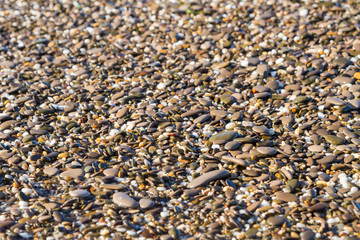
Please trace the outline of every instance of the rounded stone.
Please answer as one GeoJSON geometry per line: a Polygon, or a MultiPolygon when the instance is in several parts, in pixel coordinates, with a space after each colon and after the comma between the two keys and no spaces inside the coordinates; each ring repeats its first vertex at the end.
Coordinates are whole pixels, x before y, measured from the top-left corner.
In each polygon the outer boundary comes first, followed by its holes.
{"type": "Polygon", "coordinates": [[[225,132],[224,132],[214,135],[211,137],[210,137],[209,141],[214,142],[219,140],[230,141],[234,139],[237,135],[237,133],[232,131],[227,131],[225,132]]]}
{"type": "Polygon", "coordinates": [[[137,208],[139,204],[138,203],[137,201],[136,201],[125,193],[120,192],[113,194],[113,202],[119,206],[125,208],[137,208]]]}
{"type": "Polygon", "coordinates": [[[141,199],[139,202],[140,208],[143,209],[149,209],[153,207],[155,205],[154,201],[153,201],[150,199],[141,199]]]}
{"type": "Polygon", "coordinates": [[[90,195],[91,194],[87,191],[82,189],[78,189],[78,190],[71,191],[70,194],[72,197],[85,198],[89,197],[90,195]]]}

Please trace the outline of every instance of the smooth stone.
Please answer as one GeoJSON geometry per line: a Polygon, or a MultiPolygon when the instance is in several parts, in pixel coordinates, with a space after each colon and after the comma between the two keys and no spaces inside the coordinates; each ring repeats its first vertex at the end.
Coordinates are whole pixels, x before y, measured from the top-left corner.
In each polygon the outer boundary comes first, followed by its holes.
{"type": "Polygon", "coordinates": [[[155,204],[154,201],[153,201],[149,199],[141,199],[139,202],[140,208],[143,209],[148,209],[152,208],[155,204]]]}
{"type": "Polygon", "coordinates": [[[325,149],[326,148],[320,145],[312,145],[308,147],[308,150],[312,152],[323,152],[325,149]]]}
{"type": "Polygon", "coordinates": [[[318,203],[314,205],[310,207],[309,206],[309,211],[312,212],[317,212],[322,211],[326,209],[326,204],[322,203],[318,203]]]}
{"type": "Polygon", "coordinates": [[[271,89],[265,86],[260,85],[256,85],[253,89],[255,91],[259,93],[264,92],[269,92],[270,90],[271,89]]]}
{"type": "Polygon", "coordinates": [[[64,178],[68,177],[72,178],[76,178],[84,175],[84,171],[82,169],[76,168],[78,169],[72,169],[65,171],[60,174],[60,177],[64,178]]]}
{"type": "Polygon", "coordinates": [[[128,113],[128,108],[127,107],[123,107],[116,113],[116,117],[121,118],[127,115],[128,113]]]}
{"type": "Polygon", "coordinates": [[[184,190],[184,195],[187,196],[191,197],[194,196],[198,195],[200,192],[200,190],[196,189],[188,189],[184,190]]]}
{"type": "Polygon", "coordinates": [[[225,178],[229,176],[230,175],[229,171],[225,170],[213,170],[215,171],[208,172],[198,177],[190,182],[187,186],[189,188],[195,188],[201,186],[206,185],[212,181],[225,178]]]}
{"type": "Polygon", "coordinates": [[[4,220],[0,221],[0,228],[8,228],[12,226],[16,223],[15,221],[7,220],[4,220]]]}
{"type": "Polygon", "coordinates": [[[125,193],[120,192],[113,194],[113,202],[119,206],[121,207],[128,208],[137,208],[139,204],[132,198],[125,193]]]}
{"type": "Polygon", "coordinates": [[[315,238],[316,234],[311,230],[308,230],[304,232],[301,234],[301,240],[315,240],[315,238]]]}
{"type": "Polygon", "coordinates": [[[269,97],[271,94],[268,92],[262,92],[260,93],[256,93],[255,92],[254,97],[258,99],[263,99],[269,97]]]}
{"type": "Polygon", "coordinates": [[[245,166],[249,166],[249,163],[246,161],[242,159],[229,156],[222,156],[222,160],[228,161],[239,165],[242,166],[247,167],[245,166]]]}
{"type": "Polygon", "coordinates": [[[343,138],[342,138],[332,135],[327,135],[326,137],[325,135],[325,140],[329,143],[335,145],[340,145],[346,142],[345,141],[343,138]]]}
{"type": "Polygon", "coordinates": [[[46,168],[42,171],[47,175],[49,176],[53,176],[56,175],[59,171],[59,169],[52,167],[44,167],[46,168]]]}
{"type": "Polygon", "coordinates": [[[266,155],[273,155],[277,153],[277,150],[273,148],[269,147],[259,147],[255,149],[261,154],[266,155]]]}
{"type": "Polygon", "coordinates": [[[347,103],[342,100],[338,98],[332,97],[328,97],[326,100],[326,102],[331,104],[339,106],[346,105],[346,104],[347,103]]]}
{"type": "Polygon", "coordinates": [[[301,104],[306,102],[310,99],[306,96],[297,96],[294,100],[293,102],[296,104],[301,104]]]}
{"type": "Polygon", "coordinates": [[[201,109],[196,109],[194,110],[190,110],[186,112],[181,114],[182,119],[183,118],[188,117],[192,117],[198,115],[198,114],[203,112],[203,110],[201,109]]]}
{"type": "Polygon", "coordinates": [[[267,221],[270,225],[274,226],[274,227],[283,225],[283,223],[284,223],[286,219],[284,217],[280,216],[272,216],[273,217],[269,217],[267,220],[267,221]]]}
{"type": "Polygon", "coordinates": [[[202,115],[198,117],[195,119],[194,118],[194,122],[195,124],[200,123],[206,122],[210,117],[210,116],[209,114],[206,114],[202,115]]]}
{"type": "Polygon", "coordinates": [[[42,205],[47,209],[54,209],[59,207],[60,205],[57,203],[51,202],[53,203],[43,203],[42,205]]]}
{"type": "Polygon", "coordinates": [[[257,74],[263,75],[267,75],[269,71],[269,66],[266,64],[261,64],[257,65],[257,67],[255,71],[257,74]]]}
{"type": "Polygon", "coordinates": [[[293,179],[289,181],[287,185],[290,189],[292,191],[293,191],[297,188],[299,181],[297,179],[293,179]]]}
{"type": "Polygon", "coordinates": [[[227,104],[231,104],[233,101],[233,97],[229,94],[224,94],[220,96],[220,100],[224,103],[227,104]]]}
{"type": "Polygon", "coordinates": [[[16,120],[8,120],[0,124],[0,130],[5,130],[10,128],[11,126],[16,124],[17,123],[19,122],[16,120]]]}
{"type": "Polygon", "coordinates": [[[360,100],[358,97],[357,99],[353,99],[349,101],[349,105],[350,103],[351,105],[354,109],[359,109],[360,107],[360,100]]]}
{"type": "Polygon", "coordinates": [[[123,184],[101,184],[100,187],[105,189],[114,190],[123,190],[128,188],[123,184]]]}
{"type": "Polygon", "coordinates": [[[233,141],[226,143],[224,147],[225,147],[226,150],[234,150],[239,148],[240,144],[240,143],[236,141],[233,141]]]}
{"type": "Polygon", "coordinates": [[[210,115],[220,118],[224,118],[227,117],[228,113],[227,111],[221,110],[212,110],[210,113],[210,115]]]}
{"type": "Polygon", "coordinates": [[[276,193],[276,198],[279,200],[287,202],[293,202],[298,200],[297,196],[295,194],[289,193],[281,192],[277,194],[276,193]]]}
{"type": "Polygon", "coordinates": [[[344,84],[348,83],[352,84],[356,81],[355,80],[349,77],[341,76],[337,76],[339,77],[334,78],[334,81],[341,83],[346,83],[344,84]]]}
{"type": "Polygon", "coordinates": [[[117,176],[119,172],[119,170],[117,169],[111,168],[107,168],[109,169],[105,169],[103,172],[104,175],[107,176],[117,176]]]}
{"type": "Polygon", "coordinates": [[[324,156],[324,157],[318,160],[316,160],[318,164],[328,164],[332,163],[336,161],[336,156],[334,155],[327,155],[329,156],[324,156]]]}
{"type": "Polygon", "coordinates": [[[78,190],[71,191],[70,194],[72,197],[85,198],[89,197],[90,195],[91,194],[87,191],[82,189],[78,189],[78,190]]]}
{"type": "Polygon", "coordinates": [[[232,131],[226,131],[228,132],[224,132],[211,136],[213,137],[210,137],[209,141],[214,142],[220,140],[230,141],[234,139],[235,137],[236,139],[237,133],[232,131]]]}
{"type": "Polygon", "coordinates": [[[252,129],[256,132],[262,134],[269,134],[269,129],[265,127],[261,126],[254,126],[252,129]]]}

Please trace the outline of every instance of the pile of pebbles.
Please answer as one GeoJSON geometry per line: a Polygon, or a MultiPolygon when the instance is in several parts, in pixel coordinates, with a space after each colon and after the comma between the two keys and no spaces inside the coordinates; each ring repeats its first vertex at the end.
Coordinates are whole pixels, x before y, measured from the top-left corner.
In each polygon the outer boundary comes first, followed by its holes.
{"type": "Polygon", "coordinates": [[[196,1],[85,1],[39,1],[3,0],[0,9],[0,234],[9,239],[200,239],[358,239],[360,230],[360,83],[360,1],[220,1],[216,0],[196,1]]]}

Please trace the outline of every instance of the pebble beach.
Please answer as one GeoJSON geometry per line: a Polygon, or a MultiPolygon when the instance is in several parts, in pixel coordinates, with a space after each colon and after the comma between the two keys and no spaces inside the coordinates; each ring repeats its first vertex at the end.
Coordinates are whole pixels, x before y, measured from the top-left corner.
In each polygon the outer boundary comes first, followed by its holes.
{"type": "Polygon", "coordinates": [[[360,239],[360,4],[357,0],[331,1],[310,0],[300,1],[162,0],[71,1],[67,0],[31,1],[0,0],[0,238],[8,240],[27,239],[78,239],[123,240],[127,239],[192,240],[262,239],[311,240],[323,239],[346,240],[360,239]]]}

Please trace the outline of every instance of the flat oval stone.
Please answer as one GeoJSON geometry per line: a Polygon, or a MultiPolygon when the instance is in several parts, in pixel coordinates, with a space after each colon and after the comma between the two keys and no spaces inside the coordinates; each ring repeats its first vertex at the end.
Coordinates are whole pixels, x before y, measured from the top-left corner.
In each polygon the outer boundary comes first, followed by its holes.
{"type": "Polygon", "coordinates": [[[325,149],[326,148],[320,145],[312,145],[308,147],[309,150],[313,152],[323,152],[325,149]]]}
{"type": "Polygon", "coordinates": [[[322,211],[326,209],[326,204],[322,203],[318,203],[314,205],[310,207],[309,206],[309,211],[312,212],[317,212],[322,211]]]}
{"type": "Polygon", "coordinates": [[[187,186],[189,188],[195,188],[201,186],[206,185],[210,182],[216,180],[225,178],[229,176],[230,175],[229,171],[225,170],[217,170],[209,172],[208,172],[198,177],[190,182],[187,186]]]}
{"type": "Polygon", "coordinates": [[[117,176],[119,172],[119,170],[117,169],[111,168],[107,168],[109,169],[105,169],[103,172],[105,176],[117,176]]]}
{"type": "Polygon", "coordinates": [[[220,118],[225,118],[228,114],[228,112],[223,110],[212,110],[210,113],[210,115],[220,118]]]}
{"type": "Polygon", "coordinates": [[[210,115],[209,114],[205,114],[203,115],[202,115],[196,118],[194,121],[195,124],[200,123],[202,123],[206,121],[210,118],[210,115]]]}
{"type": "Polygon", "coordinates": [[[60,174],[60,177],[65,178],[65,177],[76,178],[84,175],[84,171],[82,169],[76,168],[78,169],[72,169],[65,171],[60,174]]]}
{"type": "Polygon", "coordinates": [[[127,107],[123,107],[116,113],[116,117],[121,118],[127,115],[128,113],[128,108],[127,107]]]}
{"type": "Polygon", "coordinates": [[[89,197],[90,195],[91,194],[87,191],[83,189],[80,189],[72,191],[71,190],[70,194],[72,197],[85,198],[89,197]]]}
{"type": "Polygon", "coordinates": [[[192,117],[198,115],[198,114],[203,112],[203,110],[201,109],[196,109],[194,110],[190,110],[186,112],[181,114],[182,119],[183,118],[188,117],[192,117]]]}
{"type": "Polygon", "coordinates": [[[222,158],[223,160],[231,162],[237,164],[241,166],[245,166],[243,167],[249,166],[249,163],[246,161],[242,159],[229,156],[222,156],[222,158]]]}
{"type": "Polygon", "coordinates": [[[338,98],[332,97],[328,97],[326,100],[326,102],[334,105],[342,106],[343,105],[347,105],[345,104],[347,103],[342,100],[338,98]]]}
{"type": "Polygon", "coordinates": [[[306,96],[297,96],[294,100],[293,102],[296,104],[301,104],[306,102],[310,99],[306,96]]]}
{"type": "Polygon", "coordinates": [[[236,141],[232,141],[230,142],[229,142],[224,146],[226,150],[234,150],[239,148],[240,144],[240,143],[236,141]]]}
{"type": "Polygon", "coordinates": [[[155,205],[154,201],[153,201],[150,199],[141,199],[139,202],[140,208],[143,209],[149,209],[153,207],[155,205]]]}
{"type": "Polygon", "coordinates": [[[227,131],[225,132],[224,132],[214,135],[211,137],[210,137],[209,141],[214,142],[220,140],[230,141],[234,139],[237,135],[237,133],[232,131],[227,131]]]}
{"type": "Polygon", "coordinates": [[[269,147],[259,147],[255,149],[261,154],[266,155],[273,155],[277,153],[277,150],[273,148],[269,147]]]}
{"type": "Polygon", "coordinates": [[[184,190],[184,195],[186,196],[190,196],[190,197],[198,195],[200,192],[200,190],[196,189],[188,189],[184,190]]]}
{"type": "Polygon", "coordinates": [[[269,92],[270,90],[271,89],[265,86],[260,85],[256,85],[253,89],[255,91],[260,93],[263,92],[269,92]]]}
{"type": "Polygon", "coordinates": [[[137,208],[139,204],[132,198],[125,193],[118,192],[113,195],[113,202],[121,207],[128,208],[137,208]]]}
{"type": "Polygon", "coordinates": [[[262,134],[269,134],[269,129],[263,126],[254,126],[252,129],[256,132],[262,134]]]}
{"type": "Polygon", "coordinates": [[[286,219],[284,217],[280,216],[271,216],[273,217],[269,217],[267,220],[267,221],[270,225],[275,227],[276,226],[280,226],[284,224],[282,223],[284,223],[286,219]]]}
{"type": "Polygon", "coordinates": [[[326,141],[331,144],[336,145],[340,145],[346,142],[345,141],[343,138],[332,135],[326,135],[325,138],[326,141]]]}
{"type": "Polygon", "coordinates": [[[329,156],[324,156],[324,157],[318,160],[317,161],[318,164],[329,164],[333,162],[335,162],[336,158],[336,156],[334,155],[327,155],[329,156]]]}
{"type": "Polygon", "coordinates": [[[46,175],[51,176],[52,176],[56,175],[59,171],[59,169],[52,167],[46,167],[43,171],[46,175]]]}
{"type": "Polygon", "coordinates": [[[100,187],[105,189],[114,190],[123,190],[127,188],[124,184],[101,184],[100,187]]]}
{"type": "Polygon", "coordinates": [[[14,125],[19,121],[15,120],[8,120],[0,124],[0,130],[3,130],[8,129],[13,125],[14,125]]]}
{"type": "Polygon", "coordinates": [[[349,83],[353,84],[355,81],[355,80],[349,77],[341,76],[339,76],[335,78],[334,79],[335,82],[344,83],[349,83]]]}
{"type": "Polygon", "coordinates": [[[276,196],[277,199],[282,201],[289,202],[293,202],[298,200],[297,196],[295,194],[282,192],[280,194],[279,192],[276,196]]]}

